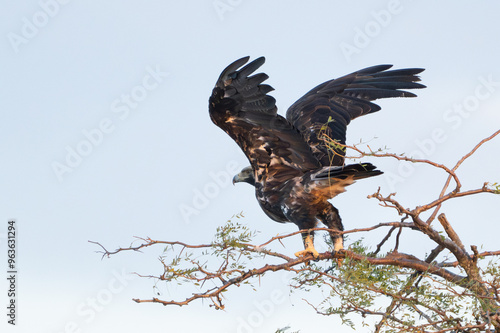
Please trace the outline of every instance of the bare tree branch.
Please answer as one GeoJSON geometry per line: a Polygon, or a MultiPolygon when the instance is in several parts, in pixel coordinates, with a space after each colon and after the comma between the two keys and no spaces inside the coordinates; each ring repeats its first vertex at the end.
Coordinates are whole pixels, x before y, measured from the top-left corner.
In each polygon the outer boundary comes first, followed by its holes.
{"type": "Polygon", "coordinates": [[[225,309],[223,293],[231,288],[259,279],[267,273],[282,271],[294,272],[296,279],[292,287],[299,290],[314,287],[326,288],[332,297],[340,298],[343,307],[321,309],[305,300],[318,314],[326,315],[337,314],[342,316],[355,313],[365,316],[382,316],[375,326],[375,332],[380,332],[385,328],[396,331],[429,332],[437,333],[452,332],[482,332],[491,330],[500,333],[500,267],[494,263],[484,267],[479,265],[480,259],[488,257],[500,257],[500,250],[479,252],[473,244],[469,253],[450,222],[443,213],[438,214],[444,202],[481,193],[499,194],[498,186],[485,183],[479,188],[462,191],[462,186],[456,170],[484,144],[500,134],[500,130],[479,142],[451,168],[436,162],[373,150],[368,146],[368,153],[356,146],[341,145],[326,138],[326,143],[333,147],[340,147],[353,150],[358,155],[351,157],[357,159],[365,156],[393,158],[400,161],[425,164],[445,171],[447,178],[437,198],[423,205],[409,208],[396,199],[396,193],[382,194],[381,189],[367,197],[376,199],[381,206],[394,209],[402,218],[396,222],[382,222],[369,226],[340,232],[325,228],[314,228],[309,231],[324,231],[346,235],[355,235],[383,228],[388,228],[386,233],[373,252],[356,241],[347,249],[336,252],[322,252],[314,263],[311,255],[293,258],[279,250],[284,248],[283,240],[301,234],[303,231],[274,236],[260,245],[252,244],[250,231],[238,225],[219,228],[215,240],[209,244],[193,245],[177,241],[162,241],[136,237],[142,244],[109,251],[98,242],[88,241],[99,246],[103,257],[109,257],[120,252],[141,250],[156,245],[166,245],[170,250],[160,257],[163,273],[156,275],[136,275],[166,282],[178,280],[196,285],[198,290],[181,299],[165,300],[154,297],[147,299],[134,298],[137,303],[149,302],[170,305],[185,306],[197,300],[210,299],[210,305],[217,309],[225,309]],[[424,260],[414,255],[399,252],[402,229],[425,236],[434,243],[433,248],[424,260]],[[385,297],[389,302],[383,311],[368,301],[375,296],[385,297]],[[398,229],[393,251],[381,255],[381,249],[398,229]],[[431,225],[436,216],[447,237],[431,225]],[[452,180],[457,184],[452,191],[447,192],[452,180]],[[430,212],[430,216],[425,220],[421,217],[423,212],[430,212]],[[253,268],[248,263],[254,260],[260,263],[253,268]],[[203,256],[210,258],[202,261],[203,256]]]}

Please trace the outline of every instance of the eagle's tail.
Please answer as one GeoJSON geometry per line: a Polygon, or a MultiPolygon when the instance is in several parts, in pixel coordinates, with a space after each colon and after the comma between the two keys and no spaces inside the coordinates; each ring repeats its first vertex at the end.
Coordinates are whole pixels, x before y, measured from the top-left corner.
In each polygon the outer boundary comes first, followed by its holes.
{"type": "Polygon", "coordinates": [[[321,180],[332,179],[332,178],[336,179],[347,180],[347,179],[356,180],[370,177],[379,175],[383,173],[382,171],[376,169],[376,167],[370,163],[362,163],[358,164],[354,164],[343,166],[339,166],[325,167],[321,169],[315,173],[311,175],[311,179],[316,181],[321,180]]]}
{"type": "Polygon", "coordinates": [[[330,199],[345,191],[345,187],[353,184],[356,180],[376,176],[384,173],[378,169],[377,171],[375,166],[369,163],[363,163],[361,164],[354,164],[341,167],[324,167],[310,175],[310,181],[307,186],[308,192],[315,196],[330,199]]]}

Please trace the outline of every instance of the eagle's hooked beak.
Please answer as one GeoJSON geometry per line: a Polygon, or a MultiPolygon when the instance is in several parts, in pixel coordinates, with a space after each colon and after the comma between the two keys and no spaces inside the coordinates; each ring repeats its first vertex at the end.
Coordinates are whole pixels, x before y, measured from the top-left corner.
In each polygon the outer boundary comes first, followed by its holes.
{"type": "Polygon", "coordinates": [[[239,174],[235,175],[232,179],[232,183],[234,187],[235,183],[240,182],[239,174]]]}

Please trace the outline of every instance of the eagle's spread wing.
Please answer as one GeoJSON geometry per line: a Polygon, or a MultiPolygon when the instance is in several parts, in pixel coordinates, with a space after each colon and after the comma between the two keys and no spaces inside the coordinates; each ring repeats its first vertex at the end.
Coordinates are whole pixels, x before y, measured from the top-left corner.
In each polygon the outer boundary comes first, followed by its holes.
{"type": "Polygon", "coordinates": [[[265,62],[264,57],[258,58],[242,68],[247,62],[250,57],[244,57],[230,64],[221,74],[212,93],[209,103],[209,111],[212,121],[229,135],[240,147],[244,152],[249,160],[255,173],[256,186],[266,186],[269,190],[274,189],[288,179],[301,175],[306,171],[318,168],[320,165],[309,146],[298,131],[284,118],[278,115],[274,98],[266,94],[274,89],[262,83],[269,77],[265,74],[261,73],[249,76],[265,62]]]}
{"type": "Polygon", "coordinates": [[[424,70],[416,68],[393,70],[387,71],[393,65],[379,65],[366,68],[339,78],[327,81],[315,87],[294,103],[287,111],[286,117],[289,122],[300,131],[306,141],[310,146],[314,154],[323,166],[336,165],[343,165],[345,153],[341,147],[332,147],[328,148],[321,136],[325,134],[331,139],[345,145],[346,137],[346,129],[351,120],[357,117],[380,110],[379,106],[370,101],[382,98],[399,97],[415,97],[415,94],[399,89],[425,88],[423,84],[417,83],[421,79],[416,75],[424,70]],[[331,153],[331,148],[335,149],[335,154],[331,153]]]}

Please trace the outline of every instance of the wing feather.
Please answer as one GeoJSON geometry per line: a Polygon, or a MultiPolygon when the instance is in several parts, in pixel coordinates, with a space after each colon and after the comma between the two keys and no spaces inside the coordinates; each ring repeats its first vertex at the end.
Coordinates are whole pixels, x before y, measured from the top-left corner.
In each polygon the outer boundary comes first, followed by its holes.
{"type": "Polygon", "coordinates": [[[335,154],[331,152],[332,147],[328,148],[324,141],[323,133],[331,139],[345,145],[347,125],[355,118],[378,111],[382,108],[371,101],[383,98],[406,97],[413,97],[417,95],[401,89],[417,89],[426,87],[419,83],[420,79],[417,75],[424,69],[416,68],[389,70],[393,65],[377,65],[322,83],[311,90],[293,104],[287,111],[286,117],[292,125],[296,127],[310,146],[320,163],[325,166],[334,165],[343,165],[345,153],[340,147],[334,148],[335,154]]]}
{"type": "Polygon", "coordinates": [[[249,58],[245,57],[230,64],[222,73],[217,82],[209,101],[209,111],[212,121],[229,135],[240,147],[244,152],[253,168],[256,181],[262,187],[274,188],[289,179],[301,175],[310,170],[318,168],[320,164],[313,154],[311,149],[302,136],[286,119],[278,115],[274,97],[266,94],[274,89],[270,86],[262,83],[269,77],[265,74],[261,73],[251,76],[266,60],[262,57],[257,59],[246,65],[249,58]]]}

